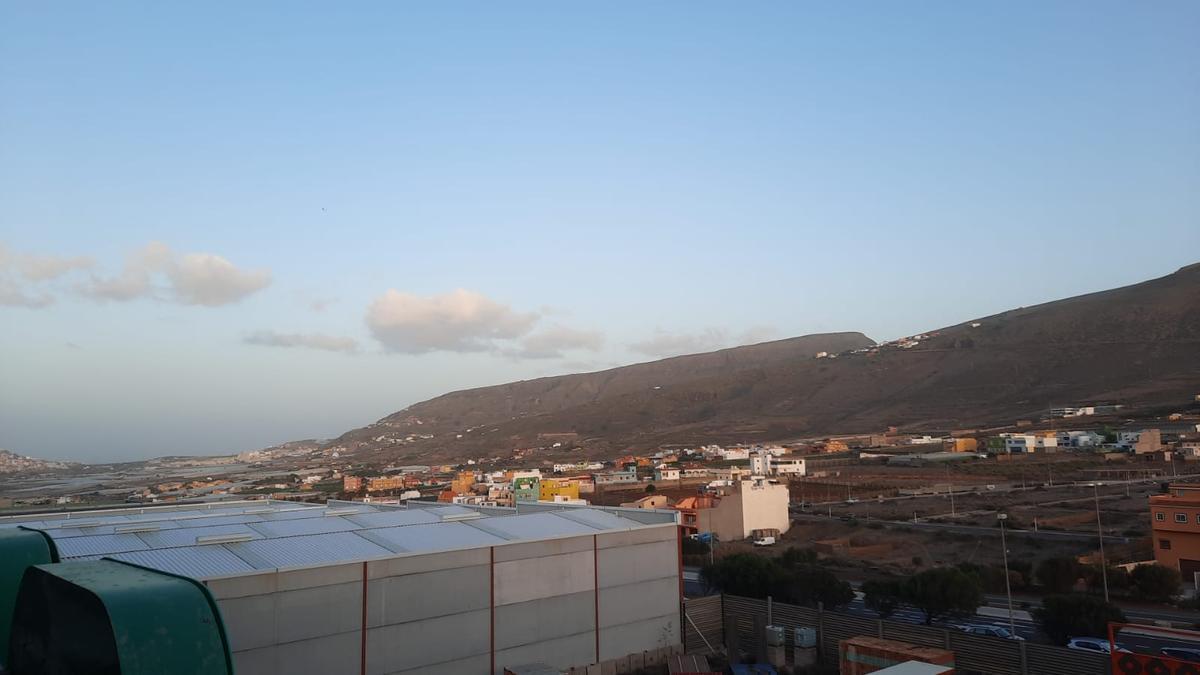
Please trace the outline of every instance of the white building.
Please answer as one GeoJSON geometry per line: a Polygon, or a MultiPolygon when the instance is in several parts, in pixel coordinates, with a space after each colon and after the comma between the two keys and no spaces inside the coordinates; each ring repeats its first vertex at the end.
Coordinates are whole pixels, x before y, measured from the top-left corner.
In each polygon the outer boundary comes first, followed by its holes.
{"type": "Polygon", "coordinates": [[[654,472],[654,480],[659,481],[671,481],[680,479],[680,470],[677,468],[671,467],[667,465],[659,465],[654,472]]]}
{"type": "Polygon", "coordinates": [[[776,475],[783,475],[806,476],[806,460],[802,458],[793,458],[791,459],[779,459],[773,461],[773,469],[776,475]]]}
{"type": "MultiPolygon", "coordinates": [[[[540,661],[560,671],[681,644],[681,591],[677,513],[662,510],[580,507],[543,503],[521,504],[515,509],[409,502],[407,508],[348,502],[320,505],[266,501],[245,501],[88,512],[92,529],[65,527],[66,515],[53,512],[0,520],[0,529],[27,523],[54,540],[66,567],[105,551],[111,558],[203,582],[218,608],[238,675],[297,673],[356,675],[360,673],[493,675],[513,666],[540,661]],[[113,528],[127,526],[135,516],[138,531],[112,535],[113,528]],[[225,515],[224,525],[208,524],[225,515]]],[[[167,632],[162,644],[194,638],[167,632]]],[[[137,588],[123,596],[123,602],[138,603],[137,588]]],[[[5,573],[21,576],[25,567],[10,568],[5,573]]]]}
{"type": "Polygon", "coordinates": [[[1005,448],[1008,453],[1026,453],[1056,449],[1058,445],[1058,438],[1054,435],[1032,434],[1005,434],[1005,448]]]}
{"type": "Polygon", "coordinates": [[[759,451],[750,457],[750,471],[751,475],[764,477],[771,475],[771,465],[772,457],[768,452],[759,451]]]}
{"type": "Polygon", "coordinates": [[[1097,447],[1104,444],[1104,436],[1094,431],[1059,431],[1057,435],[1058,447],[1074,447],[1078,448],[1097,447]]]}

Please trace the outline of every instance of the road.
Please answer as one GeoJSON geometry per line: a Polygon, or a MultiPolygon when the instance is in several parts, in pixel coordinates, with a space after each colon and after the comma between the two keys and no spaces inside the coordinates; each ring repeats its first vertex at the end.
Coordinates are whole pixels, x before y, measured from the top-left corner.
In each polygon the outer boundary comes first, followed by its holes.
{"type": "MultiPolygon", "coordinates": [[[[987,604],[979,608],[975,615],[954,617],[937,625],[948,627],[962,625],[981,625],[1009,627],[1009,622],[1006,597],[1002,595],[986,595],[985,600],[987,604]]],[[[1138,628],[1129,628],[1122,631],[1118,641],[1121,646],[1139,653],[1157,654],[1163,646],[1186,646],[1200,649],[1200,640],[1191,643],[1175,638],[1164,637],[1138,628]]],[[[1195,612],[1165,609],[1128,608],[1122,607],[1129,621],[1149,622],[1158,621],[1194,621],[1198,618],[1195,612]]],[[[1017,635],[1029,641],[1045,642],[1027,610],[1017,609],[1014,605],[1013,624],[1017,635]]],[[[699,567],[685,567],[683,572],[686,596],[695,597],[709,594],[700,580],[699,567]]],[[[865,606],[861,592],[855,591],[855,600],[836,611],[874,619],[879,614],[865,606]]],[[[889,620],[918,624],[924,624],[923,612],[907,608],[900,608],[890,616],[889,620]]],[[[1014,603],[1026,602],[1030,606],[1037,606],[1036,598],[1016,597],[1014,603]]],[[[857,589],[860,583],[850,582],[857,589]]]]}

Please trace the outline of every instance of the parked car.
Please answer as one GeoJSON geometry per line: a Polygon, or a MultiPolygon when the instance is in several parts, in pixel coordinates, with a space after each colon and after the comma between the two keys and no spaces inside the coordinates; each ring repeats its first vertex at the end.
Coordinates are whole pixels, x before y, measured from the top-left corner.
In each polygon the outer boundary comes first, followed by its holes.
{"type": "MultiPolygon", "coordinates": [[[[1068,649],[1080,650],[1098,652],[1106,654],[1111,653],[1109,640],[1102,638],[1079,637],[1070,639],[1067,644],[1068,649]]],[[[1117,645],[1117,652],[1129,653],[1129,650],[1117,645]]]]}
{"type": "Polygon", "coordinates": [[[754,546],[773,546],[776,542],[776,538],[773,536],[766,536],[754,540],[753,543],[754,546]]]}
{"type": "Polygon", "coordinates": [[[1025,640],[1021,636],[1013,634],[1009,629],[1000,626],[988,625],[963,625],[957,627],[962,631],[969,634],[1013,640],[1025,640]]]}
{"type": "Polygon", "coordinates": [[[1195,663],[1200,663],[1200,648],[1167,647],[1160,650],[1161,655],[1175,659],[1195,663]]]}

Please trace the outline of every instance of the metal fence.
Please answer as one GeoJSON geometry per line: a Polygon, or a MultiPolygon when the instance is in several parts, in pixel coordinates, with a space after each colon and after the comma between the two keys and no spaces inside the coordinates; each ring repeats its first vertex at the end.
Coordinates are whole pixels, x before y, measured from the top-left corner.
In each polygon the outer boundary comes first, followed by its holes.
{"type": "Polygon", "coordinates": [[[895,640],[923,646],[943,648],[955,652],[956,672],[992,675],[1111,675],[1111,663],[1106,655],[1020,641],[971,635],[942,628],[875,619],[757,599],[724,595],[687,599],[684,609],[684,648],[691,653],[706,653],[710,645],[717,650],[726,643],[724,632],[727,622],[737,630],[740,644],[751,645],[762,636],[754,636],[754,617],[763,615],[768,623],[784,627],[789,650],[793,645],[794,627],[817,627],[820,656],[825,663],[836,663],[840,640],[865,635],[895,640]]]}

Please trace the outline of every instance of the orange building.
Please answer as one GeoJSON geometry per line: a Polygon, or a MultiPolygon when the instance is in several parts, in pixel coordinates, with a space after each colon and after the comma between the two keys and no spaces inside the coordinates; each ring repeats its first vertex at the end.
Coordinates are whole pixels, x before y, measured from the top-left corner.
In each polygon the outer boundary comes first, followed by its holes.
{"type": "Polygon", "coordinates": [[[700,518],[701,512],[714,508],[719,500],[711,496],[694,496],[683,498],[672,507],[681,513],[681,524],[685,536],[695,535],[708,530],[708,522],[702,523],[700,518]]]}
{"type": "Polygon", "coordinates": [[[449,489],[456,494],[464,494],[471,491],[475,483],[475,473],[471,471],[460,471],[452,481],[449,489]]]}
{"type": "Polygon", "coordinates": [[[1154,551],[1157,563],[1179,570],[1185,582],[1191,582],[1195,574],[1200,572],[1200,486],[1176,484],[1169,486],[1170,494],[1150,496],[1150,504],[1154,551]]]}
{"type": "Polygon", "coordinates": [[[350,476],[348,475],[343,477],[343,490],[349,492],[357,492],[362,488],[363,482],[363,478],[356,476],[350,476]]]}
{"type": "Polygon", "coordinates": [[[376,477],[368,479],[367,491],[376,491],[400,489],[405,487],[404,476],[385,476],[383,477],[376,477]]]}

